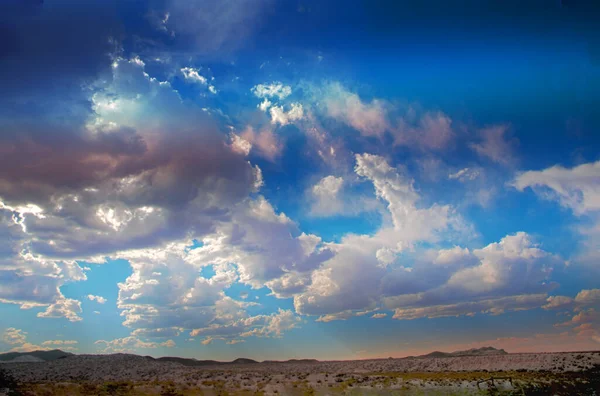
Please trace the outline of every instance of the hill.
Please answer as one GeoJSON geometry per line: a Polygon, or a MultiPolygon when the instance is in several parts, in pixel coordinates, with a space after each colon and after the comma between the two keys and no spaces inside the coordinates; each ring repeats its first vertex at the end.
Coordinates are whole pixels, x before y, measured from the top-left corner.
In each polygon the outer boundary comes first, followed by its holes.
{"type": "Polygon", "coordinates": [[[68,357],[74,355],[74,354],[60,350],[56,349],[57,350],[43,350],[28,352],[12,352],[0,354],[0,362],[17,361],[28,361],[32,362],[37,361],[51,361],[68,357]]]}
{"type": "MultiPolygon", "coordinates": [[[[445,352],[435,351],[425,355],[416,356],[416,358],[440,358],[452,357],[473,356],[483,356],[504,355],[509,354],[503,349],[497,349],[493,347],[484,347],[480,348],[473,348],[468,350],[451,352],[445,352]]],[[[410,358],[415,358],[411,356],[410,358]]]]}
{"type": "Polygon", "coordinates": [[[183,365],[192,367],[199,366],[204,366],[227,365],[234,364],[238,365],[243,364],[255,364],[259,362],[251,359],[243,358],[238,358],[233,361],[229,362],[223,362],[212,360],[200,360],[187,358],[173,357],[162,357],[155,360],[162,362],[169,362],[178,363],[183,365]]]}

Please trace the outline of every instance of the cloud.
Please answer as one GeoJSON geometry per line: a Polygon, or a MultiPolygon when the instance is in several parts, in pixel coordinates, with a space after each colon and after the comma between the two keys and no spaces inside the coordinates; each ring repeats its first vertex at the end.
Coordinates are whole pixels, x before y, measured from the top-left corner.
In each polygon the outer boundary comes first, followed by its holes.
{"type": "Polygon", "coordinates": [[[33,125],[26,142],[12,125],[0,138],[9,150],[0,157],[0,219],[1,249],[6,258],[0,259],[0,300],[25,307],[47,306],[39,317],[65,317],[72,321],[79,320],[80,302],[62,296],[60,286],[87,278],[75,259],[103,263],[105,256],[126,250],[160,246],[192,233],[198,238],[212,233],[216,224],[227,219],[233,208],[263,184],[260,171],[228,146],[225,138],[218,130],[217,122],[192,104],[184,103],[170,84],[151,77],[145,70],[145,63],[139,58],[115,58],[106,81],[100,81],[87,96],[91,108],[82,112],[87,115],[68,125],[33,125]],[[52,139],[47,139],[47,130],[57,127],[52,139]]]}
{"type": "Polygon", "coordinates": [[[87,299],[91,301],[96,301],[97,303],[102,304],[106,303],[107,299],[101,296],[89,295],[87,295],[87,299]]]}
{"type": "Polygon", "coordinates": [[[566,296],[557,295],[548,297],[547,304],[542,307],[547,310],[554,309],[572,309],[581,310],[583,307],[596,305],[600,304],[600,289],[583,289],[574,298],[566,296]]]}
{"type": "Polygon", "coordinates": [[[203,85],[207,85],[208,81],[205,77],[199,74],[199,69],[197,69],[189,67],[181,68],[181,72],[183,73],[185,79],[191,82],[196,83],[203,85]]]}
{"type": "MultiPolygon", "coordinates": [[[[279,100],[283,100],[292,94],[292,90],[290,86],[285,85],[280,82],[273,82],[269,84],[259,84],[253,87],[251,91],[256,97],[261,98],[265,98],[264,104],[268,102],[267,98],[278,98],[279,100]]],[[[269,104],[264,106],[269,107],[269,104]]]]}
{"type": "Polygon", "coordinates": [[[330,215],[342,212],[344,206],[343,202],[338,195],[343,187],[344,182],[344,178],[331,175],[323,178],[311,188],[310,192],[314,200],[311,207],[311,213],[318,215],[330,215]]]}
{"type": "Polygon", "coordinates": [[[408,320],[422,318],[434,318],[456,316],[472,316],[478,313],[488,313],[494,315],[502,314],[507,311],[513,311],[526,310],[538,308],[546,301],[547,296],[544,294],[533,294],[529,295],[521,295],[482,300],[474,302],[462,302],[454,304],[437,305],[415,308],[397,308],[394,313],[393,318],[400,320],[408,320]]]}
{"type": "Polygon", "coordinates": [[[186,81],[188,81],[194,84],[198,84],[202,86],[206,86],[209,91],[213,94],[217,94],[217,90],[213,85],[209,84],[207,78],[199,74],[199,69],[190,67],[185,67],[180,69],[186,81]]]}
{"type": "Polygon", "coordinates": [[[215,323],[207,327],[195,329],[189,334],[193,337],[201,336],[205,337],[201,343],[206,346],[216,340],[225,340],[229,345],[245,341],[239,338],[251,337],[278,338],[282,337],[284,333],[298,327],[301,322],[300,317],[296,315],[290,310],[285,310],[281,309],[269,315],[259,315],[253,316],[245,315],[233,321],[221,324],[215,323]]]}
{"type": "Polygon", "coordinates": [[[242,282],[257,288],[268,284],[276,295],[302,291],[304,285],[286,281],[290,275],[308,273],[331,255],[326,249],[320,247],[320,238],[298,232],[294,223],[283,214],[278,214],[264,198],[260,197],[254,200],[249,199],[237,208],[233,216],[219,225],[212,234],[201,239],[202,246],[194,249],[187,249],[185,243],[171,245],[159,248],[124,252],[119,257],[128,260],[132,267],[132,275],[119,285],[120,291],[117,305],[125,319],[125,325],[146,336],[159,329],[175,328],[193,330],[192,335],[223,336],[223,331],[232,331],[229,337],[279,335],[291,318],[284,311],[273,317],[252,317],[247,314],[246,307],[256,304],[234,300],[223,293],[233,282],[242,282]],[[210,264],[215,273],[210,279],[199,276],[200,269],[210,264]],[[264,328],[253,328],[260,323],[264,328]]]}
{"type": "Polygon", "coordinates": [[[291,103],[289,110],[285,111],[283,106],[274,106],[270,107],[269,112],[271,119],[271,124],[278,124],[282,126],[301,120],[304,116],[304,110],[302,104],[298,103],[291,103]]]}
{"type": "Polygon", "coordinates": [[[468,168],[464,168],[448,175],[448,179],[453,180],[457,180],[463,182],[472,181],[480,177],[481,173],[479,169],[468,168]]]}
{"type": "Polygon", "coordinates": [[[452,126],[452,119],[440,111],[419,111],[410,105],[407,109],[380,98],[373,98],[369,101],[362,98],[356,93],[351,91],[338,82],[324,84],[321,88],[313,88],[313,101],[323,114],[355,129],[364,137],[375,137],[382,139],[388,134],[396,146],[405,146],[418,151],[439,151],[447,148],[455,136],[452,126]]]}
{"type": "Polygon", "coordinates": [[[171,340],[159,343],[153,342],[147,342],[133,336],[129,336],[127,337],[114,339],[109,341],[103,340],[98,340],[94,342],[100,353],[139,353],[140,350],[161,348],[162,347],[171,348],[176,346],[175,342],[171,340]]]}
{"type": "Polygon", "coordinates": [[[577,294],[575,298],[575,302],[579,304],[589,305],[594,304],[600,304],[600,289],[591,289],[589,290],[582,290],[577,294]]]}
{"type": "Polygon", "coordinates": [[[249,126],[238,136],[233,139],[234,150],[238,152],[245,153],[255,152],[260,156],[271,161],[273,161],[280,156],[283,149],[283,145],[275,133],[271,129],[267,128],[257,131],[253,128],[249,126]]]}
{"type": "Polygon", "coordinates": [[[262,111],[267,112],[273,103],[269,100],[266,97],[257,107],[262,111]]]}
{"type": "Polygon", "coordinates": [[[529,171],[520,173],[511,184],[520,191],[531,188],[542,197],[556,200],[563,206],[570,209],[577,215],[589,214],[600,210],[600,160],[599,162],[583,164],[569,169],[558,165],[539,171],[529,171]]]}
{"type": "Polygon", "coordinates": [[[374,314],[370,317],[374,319],[379,319],[387,317],[387,314],[383,313],[376,313],[378,314],[374,314]]]}
{"type": "Polygon", "coordinates": [[[600,161],[584,164],[571,168],[565,168],[558,165],[539,171],[528,171],[519,173],[512,182],[511,185],[521,192],[530,187],[540,198],[557,201],[560,205],[571,210],[573,214],[581,219],[583,223],[577,228],[582,237],[576,254],[572,261],[576,264],[584,266],[589,270],[593,271],[597,268],[596,264],[600,256],[599,252],[600,230],[600,178],[598,174],[600,167],[600,161]]]}
{"type": "Polygon", "coordinates": [[[393,132],[395,145],[402,145],[427,150],[442,150],[447,148],[449,144],[455,136],[455,134],[452,129],[452,120],[448,116],[441,112],[426,112],[418,117],[411,108],[408,113],[402,117],[398,119],[398,123],[393,132]]]}
{"type": "Polygon", "coordinates": [[[78,344],[78,341],[72,340],[48,340],[43,342],[42,341],[42,345],[49,346],[58,346],[73,345],[78,344]]]}
{"type": "Polygon", "coordinates": [[[181,334],[182,329],[175,327],[171,327],[169,328],[143,329],[137,329],[132,332],[133,336],[144,338],[163,338],[176,337],[181,334]]]}
{"type": "MultiPolygon", "coordinates": [[[[312,272],[310,285],[305,292],[294,296],[294,305],[298,313],[310,315],[324,315],[321,321],[333,318],[344,311],[372,309],[380,304],[382,287],[388,275],[387,267],[396,261],[396,255],[412,249],[417,242],[424,241],[435,242],[444,233],[463,232],[463,224],[461,219],[453,213],[451,207],[434,205],[428,208],[418,208],[420,197],[413,187],[413,181],[402,174],[401,170],[390,166],[384,158],[369,154],[356,155],[355,173],[373,184],[377,197],[387,204],[387,220],[381,228],[372,235],[346,235],[340,243],[327,245],[335,254],[320,267],[312,272]]],[[[406,269],[398,268],[405,273],[406,269]]]]}
{"type": "Polygon", "coordinates": [[[26,342],[27,333],[20,329],[12,328],[7,328],[3,335],[3,341],[10,345],[20,345],[26,342]]]}
{"type": "Polygon", "coordinates": [[[501,165],[510,165],[516,160],[515,151],[518,141],[516,138],[509,138],[506,136],[509,129],[508,125],[497,125],[480,130],[481,140],[479,143],[472,143],[468,146],[480,156],[490,160],[501,165]]]}
{"type": "Polygon", "coordinates": [[[340,83],[331,83],[325,87],[324,104],[325,111],[328,116],[346,124],[359,131],[362,135],[380,137],[390,128],[387,117],[387,106],[386,102],[376,99],[369,102],[362,101],[358,95],[347,90],[340,83]]]}
{"type": "Polygon", "coordinates": [[[436,241],[440,233],[459,226],[460,222],[453,218],[449,207],[442,210],[438,207],[418,208],[419,195],[412,186],[412,181],[402,177],[401,173],[380,157],[360,154],[357,158],[356,173],[373,182],[377,196],[388,203],[392,227],[384,227],[372,236],[347,235],[339,244],[329,244],[335,255],[312,273],[310,284],[305,292],[294,296],[295,311],[309,315],[321,315],[317,320],[323,322],[351,318],[356,310],[372,309],[382,306],[395,310],[395,319],[471,315],[479,313],[499,314],[506,311],[540,308],[548,303],[547,293],[557,285],[549,281],[553,268],[565,265],[560,258],[540,249],[526,233],[520,232],[480,249],[471,250],[457,246],[453,248],[425,251],[410,267],[401,266],[397,255],[410,253],[416,241],[436,241]]]}
{"type": "Polygon", "coordinates": [[[72,322],[82,321],[82,318],[78,314],[82,312],[81,307],[81,302],[77,300],[65,298],[62,298],[47,307],[46,310],[37,314],[38,317],[47,318],[63,318],[63,317],[72,322]]]}
{"type": "Polygon", "coordinates": [[[20,329],[12,328],[6,328],[2,336],[2,341],[11,347],[10,352],[30,352],[38,350],[46,350],[58,347],[64,350],[75,350],[77,349],[71,345],[75,345],[79,342],[72,340],[51,340],[45,341],[40,345],[33,344],[27,341],[27,337],[28,333],[20,329]]]}

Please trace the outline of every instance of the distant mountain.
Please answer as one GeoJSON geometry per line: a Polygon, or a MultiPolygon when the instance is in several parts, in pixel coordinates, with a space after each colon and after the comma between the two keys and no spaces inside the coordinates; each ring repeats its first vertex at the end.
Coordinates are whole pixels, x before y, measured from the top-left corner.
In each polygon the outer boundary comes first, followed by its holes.
{"type": "Polygon", "coordinates": [[[214,365],[223,364],[217,361],[211,360],[199,360],[186,358],[174,357],[161,357],[156,359],[157,361],[164,362],[170,362],[179,363],[188,366],[199,366],[214,365]]]}
{"type": "Polygon", "coordinates": [[[74,355],[71,353],[62,351],[57,349],[58,350],[44,350],[29,352],[12,352],[0,354],[0,362],[7,362],[12,361],[19,362],[19,361],[23,362],[46,361],[50,361],[68,357],[74,355]]]}
{"type": "Polygon", "coordinates": [[[254,364],[259,363],[256,361],[251,359],[245,358],[238,358],[231,362],[231,364],[254,364]]]}
{"type": "MultiPolygon", "coordinates": [[[[425,355],[416,356],[416,358],[440,358],[450,357],[473,356],[481,356],[500,355],[504,355],[509,354],[503,349],[497,349],[493,347],[484,347],[480,348],[475,348],[467,350],[451,352],[452,353],[445,352],[435,351],[425,355]]],[[[415,358],[411,356],[408,358],[415,358]]]]}
{"type": "Polygon", "coordinates": [[[264,363],[269,363],[273,364],[280,363],[319,363],[319,360],[315,359],[292,359],[284,361],[270,360],[266,360],[262,362],[264,363]]]}
{"type": "Polygon", "coordinates": [[[165,362],[170,362],[179,363],[188,366],[211,366],[215,365],[238,364],[254,364],[259,362],[254,360],[245,358],[239,358],[231,362],[221,362],[213,360],[199,360],[186,358],[174,357],[162,357],[155,360],[165,362]]]}

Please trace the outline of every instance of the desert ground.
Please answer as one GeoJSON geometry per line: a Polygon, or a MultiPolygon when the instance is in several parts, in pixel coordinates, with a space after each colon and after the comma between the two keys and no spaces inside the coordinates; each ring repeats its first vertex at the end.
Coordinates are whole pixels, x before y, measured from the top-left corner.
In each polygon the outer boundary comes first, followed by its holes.
{"type": "MultiPolygon", "coordinates": [[[[50,361],[20,358],[0,364],[0,369],[16,394],[27,395],[389,395],[543,395],[547,394],[566,395],[600,395],[600,352],[493,354],[463,356],[423,357],[345,361],[316,361],[312,360],[258,363],[248,359],[241,359],[231,363],[221,364],[185,359],[161,359],[125,354],[101,355],[72,355],[50,361]]],[[[11,394],[8,388],[0,387],[0,394],[11,394]]]]}

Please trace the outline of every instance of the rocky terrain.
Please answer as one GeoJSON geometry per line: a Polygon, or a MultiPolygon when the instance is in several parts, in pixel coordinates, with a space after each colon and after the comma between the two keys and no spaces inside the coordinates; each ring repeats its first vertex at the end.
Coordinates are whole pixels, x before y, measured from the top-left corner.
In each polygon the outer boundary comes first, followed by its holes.
{"type": "Polygon", "coordinates": [[[155,358],[124,354],[102,355],[72,355],[42,362],[11,362],[2,364],[1,369],[19,385],[23,394],[40,395],[65,394],[82,395],[137,394],[141,395],[248,394],[416,394],[440,392],[444,394],[496,394],[504,392],[508,394],[536,394],[545,389],[555,394],[591,394],[596,389],[600,393],[600,352],[528,354],[509,354],[501,350],[486,349],[442,354],[398,359],[381,359],[350,361],[329,361],[299,360],[280,362],[256,362],[250,359],[240,359],[227,363],[176,358],[155,358]]]}

